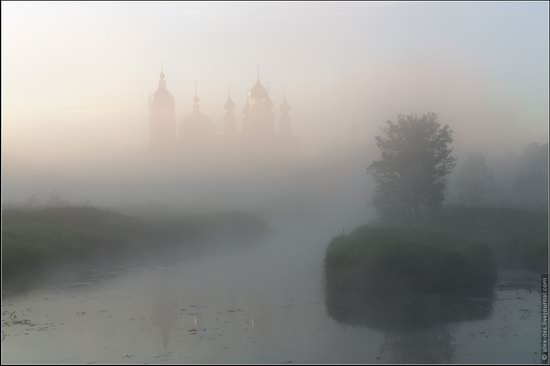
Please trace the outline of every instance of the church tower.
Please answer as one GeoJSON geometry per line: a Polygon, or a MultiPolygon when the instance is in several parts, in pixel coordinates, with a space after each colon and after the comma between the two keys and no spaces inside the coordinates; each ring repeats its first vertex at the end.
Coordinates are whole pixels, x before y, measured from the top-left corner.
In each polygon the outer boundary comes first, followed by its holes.
{"type": "Polygon", "coordinates": [[[272,111],[274,104],[269,95],[269,85],[270,84],[266,83],[266,96],[262,104],[263,114],[264,120],[264,124],[263,128],[264,128],[266,134],[274,135],[275,131],[275,119],[273,111],[272,111]]]}
{"type": "Polygon", "coordinates": [[[247,127],[245,133],[250,136],[265,137],[274,135],[274,119],[272,110],[273,104],[270,98],[267,90],[260,81],[259,68],[258,69],[257,81],[254,86],[250,89],[249,95],[251,102],[245,115],[247,127]]]}
{"type": "Polygon", "coordinates": [[[176,137],[175,104],[172,94],[167,90],[166,85],[165,75],[162,68],[159,77],[158,88],[150,99],[150,150],[157,151],[169,149],[175,147],[176,137]]]}
{"type": "Polygon", "coordinates": [[[231,98],[231,93],[229,88],[228,99],[225,104],[225,108],[226,112],[224,116],[224,124],[223,131],[224,135],[231,136],[236,135],[237,131],[236,119],[234,113],[235,105],[231,98]]]}
{"type": "Polygon", "coordinates": [[[290,107],[287,101],[286,96],[286,89],[284,89],[284,99],[282,104],[280,108],[281,114],[279,118],[279,134],[283,137],[292,137],[291,120],[289,113],[290,107]]]}
{"type": "Polygon", "coordinates": [[[183,119],[180,130],[180,138],[185,144],[188,143],[195,144],[205,142],[211,139],[215,134],[215,127],[212,121],[200,111],[199,103],[200,99],[197,93],[197,81],[195,81],[195,92],[193,108],[192,112],[183,119]]]}

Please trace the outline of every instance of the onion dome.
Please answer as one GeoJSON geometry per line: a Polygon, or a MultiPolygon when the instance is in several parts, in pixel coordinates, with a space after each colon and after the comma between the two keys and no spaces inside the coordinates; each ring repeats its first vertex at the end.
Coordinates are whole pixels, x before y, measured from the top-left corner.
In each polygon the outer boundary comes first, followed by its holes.
{"type": "Polygon", "coordinates": [[[230,96],[225,104],[225,109],[229,111],[233,111],[235,109],[235,105],[230,96]]]}
{"type": "Polygon", "coordinates": [[[261,83],[260,78],[259,65],[257,65],[257,80],[254,86],[251,88],[250,93],[250,97],[255,101],[261,101],[266,97],[267,93],[267,91],[261,83]]]}
{"type": "Polygon", "coordinates": [[[159,75],[158,89],[154,92],[153,97],[153,104],[164,104],[168,103],[171,104],[175,101],[171,93],[167,90],[166,85],[165,75],[161,69],[161,73],[159,75]]]}
{"type": "Polygon", "coordinates": [[[197,91],[197,80],[195,80],[194,83],[194,88],[195,94],[193,100],[194,101],[193,110],[198,112],[200,109],[199,103],[200,99],[198,96],[197,91]]]}
{"type": "Polygon", "coordinates": [[[161,71],[159,75],[159,81],[158,83],[159,87],[159,91],[161,89],[165,89],[166,87],[165,75],[163,71],[163,65],[161,60],[161,71]]]}
{"type": "Polygon", "coordinates": [[[225,108],[227,111],[231,111],[235,110],[235,105],[231,98],[230,86],[228,89],[228,99],[225,104],[225,108]]]}
{"type": "Polygon", "coordinates": [[[200,112],[200,108],[199,103],[200,99],[197,93],[197,82],[195,79],[195,95],[193,99],[194,102],[193,107],[193,111],[183,119],[182,124],[182,129],[184,133],[190,136],[203,135],[207,134],[211,134],[215,132],[215,127],[212,122],[207,116],[200,112]]]}
{"type": "Polygon", "coordinates": [[[251,98],[257,101],[261,101],[262,100],[266,97],[267,93],[266,89],[263,86],[258,78],[254,86],[251,88],[250,95],[251,98]]]}

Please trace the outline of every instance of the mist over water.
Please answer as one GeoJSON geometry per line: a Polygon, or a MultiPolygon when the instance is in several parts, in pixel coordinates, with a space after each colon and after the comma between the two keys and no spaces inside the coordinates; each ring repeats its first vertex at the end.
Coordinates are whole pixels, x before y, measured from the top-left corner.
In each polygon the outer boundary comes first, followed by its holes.
{"type": "Polygon", "coordinates": [[[125,3],[100,4],[70,3],[2,3],[2,363],[346,363],[451,363],[540,362],[540,309],[539,274],[547,268],[548,166],[548,3],[450,4],[369,2],[349,3],[125,3]],[[452,131],[451,152],[457,161],[444,180],[439,207],[410,216],[384,216],[374,197],[386,186],[366,169],[386,156],[375,138],[385,134],[386,121],[399,121],[404,115],[420,124],[431,111],[452,131]],[[461,284],[490,284],[481,292],[468,293],[461,284]],[[384,291],[396,284],[393,295],[384,291]]]}
{"type": "MultiPolygon", "coordinates": [[[[321,271],[325,243],[340,227],[345,230],[357,224],[351,220],[330,218],[325,215],[312,216],[308,219],[298,215],[286,215],[272,220],[274,233],[258,248],[235,252],[218,251],[204,256],[166,265],[158,263],[143,266],[109,269],[119,273],[106,280],[89,275],[75,281],[65,274],[45,288],[4,300],[3,321],[15,310],[20,319],[30,319],[37,324],[29,330],[13,325],[4,329],[6,333],[3,356],[4,362],[82,362],[92,360],[99,362],[207,362],[266,362],[270,363],[301,362],[402,362],[414,360],[432,362],[509,361],[536,360],[537,318],[533,312],[539,305],[536,291],[499,289],[493,307],[485,313],[488,319],[437,328],[386,334],[377,329],[341,324],[329,317],[324,302],[321,271]],[[486,349],[492,349],[494,353],[487,355],[486,349]]],[[[97,273],[108,272],[105,267],[97,273]]],[[[479,312],[476,307],[469,311],[479,312]]]]}

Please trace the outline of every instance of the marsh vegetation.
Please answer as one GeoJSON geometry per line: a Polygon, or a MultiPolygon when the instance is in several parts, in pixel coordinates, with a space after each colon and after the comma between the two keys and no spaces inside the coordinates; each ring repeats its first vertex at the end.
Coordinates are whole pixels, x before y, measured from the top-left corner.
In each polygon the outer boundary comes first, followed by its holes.
{"type": "Polygon", "coordinates": [[[214,243],[218,243],[215,250],[238,250],[238,247],[229,247],[231,242],[238,241],[241,247],[246,243],[253,241],[257,244],[267,233],[269,229],[264,221],[253,215],[235,212],[200,214],[193,215],[167,211],[163,213],[147,214],[139,213],[132,215],[111,210],[84,206],[60,206],[31,209],[27,208],[7,208],[2,211],[2,273],[4,290],[13,291],[25,289],[49,272],[64,267],[79,268],[83,269],[98,263],[107,264],[150,261],[162,262],[178,260],[183,257],[197,255],[207,250],[213,250],[214,243]]]}

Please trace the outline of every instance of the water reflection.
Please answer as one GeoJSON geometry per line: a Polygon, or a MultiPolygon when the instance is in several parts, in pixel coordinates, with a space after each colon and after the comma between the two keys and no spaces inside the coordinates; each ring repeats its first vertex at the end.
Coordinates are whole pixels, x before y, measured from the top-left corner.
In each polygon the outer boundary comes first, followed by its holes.
{"type": "Polygon", "coordinates": [[[494,291],[477,297],[450,295],[422,295],[401,298],[397,296],[375,297],[369,298],[363,295],[355,293],[343,294],[333,290],[326,290],[325,304],[327,312],[330,317],[342,323],[366,327],[385,332],[385,340],[378,359],[391,362],[402,363],[448,363],[453,361],[454,350],[453,333],[453,324],[468,321],[482,320],[491,316],[494,307],[495,295],[494,291]]]}
{"type": "Polygon", "coordinates": [[[452,334],[452,327],[448,325],[442,325],[411,332],[404,332],[400,333],[394,332],[390,332],[386,334],[383,348],[390,350],[389,359],[390,362],[401,363],[448,363],[452,362],[455,349],[452,334]]]}

